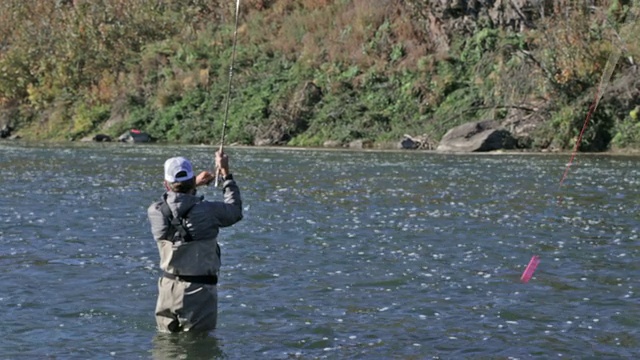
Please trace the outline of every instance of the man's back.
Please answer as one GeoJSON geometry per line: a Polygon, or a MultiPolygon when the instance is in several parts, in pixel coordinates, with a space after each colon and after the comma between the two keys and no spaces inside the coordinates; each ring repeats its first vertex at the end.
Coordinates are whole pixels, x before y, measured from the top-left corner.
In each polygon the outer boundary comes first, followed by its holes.
{"type": "Polygon", "coordinates": [[[156,306],[156,320],[159,330],[172,332],[193,330],[204,331],[215,329],[217,319],[217,285],[220,266],[220,249],[217,242],[219,228],[233,225],[242,219],[242,202],[239,189],[228,170],[228,158],[219,151],[216,155],[216,162],[224,179],[223,188],[224,201],[205,201],[202,196],[196,196],[196,187],[208,184],[213,180],[213,175],[205,171],[196,176],[189,161],[181,157],[170,158],[165,163],[165,186],[168,190],[160,201],[152,203],[147,211],[152,233],[159,250],[162,275],[158,282],[158,300],[156,306]]]}

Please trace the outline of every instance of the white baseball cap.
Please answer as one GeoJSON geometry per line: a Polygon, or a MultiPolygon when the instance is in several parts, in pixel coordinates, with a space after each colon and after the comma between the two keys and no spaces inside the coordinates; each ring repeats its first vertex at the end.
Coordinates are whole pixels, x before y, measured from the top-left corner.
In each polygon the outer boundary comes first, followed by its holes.
{"type": "Polygon", "coordinates": [[[164,166],[164,177],[167,182],[171,183],[178,182],[182,182],[191,179],[194,175],[191,164],[188,160],[183,157],[173,157],[165,161],[164,166]]]}

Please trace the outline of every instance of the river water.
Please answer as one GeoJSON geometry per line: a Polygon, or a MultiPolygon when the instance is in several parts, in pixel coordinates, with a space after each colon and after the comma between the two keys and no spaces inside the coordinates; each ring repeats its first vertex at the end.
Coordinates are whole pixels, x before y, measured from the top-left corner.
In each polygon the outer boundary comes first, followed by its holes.
{"type": "MultiPolygon", "coordinates": [[[[5,318],[0,343],[0,359],[515,359],[541,358],[628,359],[640,357],[640,157],[579,155],[562,187],[558,186],[569,155],[449,155],[413,152],[369,152],[239,148],[229,148],[232,170],[243,192],[245,219],[220,234],[223,255],[218,330],[207,335],[157,334],[153,314],[157,292],[158,256],[146,217],[146,207],[162,195],[162,162],[170,156],[185,155],[201,170],[211,168],[213,147],[134,146],[118,144],[34,145],[0,142],[0,266],[0,302],[5,318]],[[540,256],[540,264],[530,282],[520,283],[520,276],[533,254],[540,256]]],[[[199,191],[210,199],[221,199],[220,190],[210,186],[199,191]]]]}

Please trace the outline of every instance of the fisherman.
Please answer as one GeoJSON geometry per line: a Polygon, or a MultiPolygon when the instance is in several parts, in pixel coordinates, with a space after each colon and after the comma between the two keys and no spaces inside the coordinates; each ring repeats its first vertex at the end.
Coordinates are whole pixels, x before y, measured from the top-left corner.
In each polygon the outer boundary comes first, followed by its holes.
{"type": "Polygon", "coordinates": [[[215,159],[216,165],[223,180],[222,187],[224,201],[206,201],[203,196],[196,196],[196,187],[206,185],[216,179],[214,174],[204,171],[195,176],[190,162],[182,157],[173,157],[164,162],[164,183],[166,191],[161,200],[152,204],[147,210],[153,236],[156,240],[160,256],[160,264],[163,274],[158,283],[159,293],[155,313],[158,329],[163,332],[198,331],[211,331],[217,326],[217,284],[220,266],[220,249],[217,242],[218,228],[231,226],[242,219],[242,204],[239,189],[229,170],[229,164],[227,155],[218,150],[215,159]]]}

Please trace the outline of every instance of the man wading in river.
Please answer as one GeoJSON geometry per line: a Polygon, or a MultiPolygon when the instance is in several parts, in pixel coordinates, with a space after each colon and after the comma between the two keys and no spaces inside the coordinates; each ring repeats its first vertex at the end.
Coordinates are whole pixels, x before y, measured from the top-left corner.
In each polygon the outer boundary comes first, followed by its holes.
{"type": "Polygon", "coordinates": [[[203,196],[196,196],[196,187],[208,184],[216,178],[212,173],[204,171],[194,177],[191,163],[183,157],[169,158],[164,165],[164,183],[167,190],[161,201],[153,203],[147,210],[152,233],[157,243],[160,255],[160,267],[164,272],[158,283],[159,293],[156,308],[156,320],[159,330],[164,332],[195,331],[208,331],[216,328],[217,318],[217,283],[220,266],[220,249],[217,243],[217,237],[220,227],[231,226],[242,219],[242,204],[239,189],[229,171],[228,157],[219,151],[216,155],[216,165],[224,180],[222,185],[224,201],[206,201],[203,196]]]}

